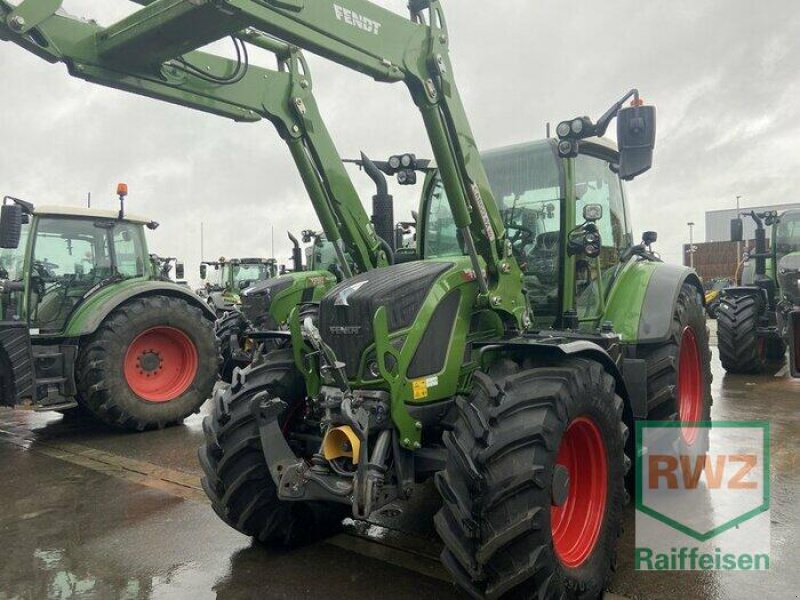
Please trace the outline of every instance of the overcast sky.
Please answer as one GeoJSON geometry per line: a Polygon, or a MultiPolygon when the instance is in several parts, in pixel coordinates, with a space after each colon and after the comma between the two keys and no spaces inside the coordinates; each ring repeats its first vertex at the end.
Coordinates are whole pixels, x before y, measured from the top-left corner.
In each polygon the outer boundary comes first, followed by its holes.
{"type": "MultiPolygon", "coordinates": [[[[451,35],[451,51],[458,83],[481,149],[543,137],[546,123],[586,114],[595,118],[633,85],[658,109],[658,134],[654,168],[630,186],[635,235],[652,228],[660,233],[658,248],[666,259],[679,262],[689,220],[697,223],[696,239],[703,239],[704,211],[735,205],[736,194],[754,205],[800,201],[800,4],[795,0],[762,2],[735,0],[565,2],[525,0],[491,2],[445,0],[444,4],[451,35]]],[[[84,205],[87,192],[92,192],[94,206],[114,207],[116,181],[130,184],[129,210],[149,216],[163,224],[151,237],[151,249],[163,255],[177,255],[187,262],[187,274],[194,277],[200,256],[200,221],[205,222],[205,258],[269,254],[274,227],[276,256],[287,263],[290,248],[285,232],[317,227],[317,221],[286,148],[269,123],[243,124],[71,79],[62,65],[50,65],[10,43],[0,43],[1,106],[0,191],[39,203],[84,205]]],[[[316,98],[342,155],[355,157],[361,149],[377,159],[402,150],[431,155],[421,120],[403,85],[383,85],[315,57],[310,57],[316,98]]],[[[122,0],[64,0],[66,11],[108,24],[137,7],[122,0]]],[[[398,221],[417,205],[416,190],[395,190],[398,221]]],[[[356,170],[352,175],[367,204],[373,192],[367,178],[356,170]]],[[[382,0],[376,3],[404,13],[406,0],[382,0]]]]}

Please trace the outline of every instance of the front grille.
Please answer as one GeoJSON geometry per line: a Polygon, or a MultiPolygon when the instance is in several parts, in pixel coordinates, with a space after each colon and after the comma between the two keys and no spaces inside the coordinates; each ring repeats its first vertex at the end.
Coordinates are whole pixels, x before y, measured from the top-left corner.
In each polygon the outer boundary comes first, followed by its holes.
{"type": "Polygon", "coordinates": [[[452,267],[452,263],[426,262],[417,261],[374,270],[354,277],[337,285],[323,298],[320,308],[320,331],[324,341],[334,350],[338,359],[346,364],[347,378],[354,379],[357,375],[361,356],[374,339],[372,321],[377,308],[384,306],[387,311],[389,332],[409,327],[415,319],[424,301],[438,277],[452,267]]]}

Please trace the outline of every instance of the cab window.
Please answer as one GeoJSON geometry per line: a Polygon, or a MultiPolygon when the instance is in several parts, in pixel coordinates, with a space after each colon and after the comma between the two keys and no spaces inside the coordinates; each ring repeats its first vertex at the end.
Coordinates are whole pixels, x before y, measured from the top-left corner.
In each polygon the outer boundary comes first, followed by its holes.
{"type": "Polygon", "coordinates": [[[121,276],[126,278],[143,276],[146,262],[141,228],[129,223],[117,223],[113,230],[113,237],[117,271],[121,276]]]}
{"type": "Polygon", "coordinates": [[[576,181],[577,215],[580,220],[585,205],[598,204],[603,208],[603,217],[597,224],[602,239],[601,268],[606,268],[617,264],[622,251],[631,244],[627,235],[627,224],[621,188],[618,177],[609,169],[609,163],[602,159],[580,154],[576,159],[576,181]]]}
{"type": "Polygon", "coordinates": [[[458,232],[443,184],[438,178],[431,189],[424,239],[424,258],[435,258],[453,256],[460,256],[465,254],[458,232]]]}

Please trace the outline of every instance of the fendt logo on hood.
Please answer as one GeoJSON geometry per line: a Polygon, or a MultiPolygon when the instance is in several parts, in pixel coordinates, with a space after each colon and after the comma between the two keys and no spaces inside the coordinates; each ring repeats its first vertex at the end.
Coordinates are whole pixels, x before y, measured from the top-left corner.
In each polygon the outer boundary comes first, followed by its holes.
{"type": "Polygon", "coordinates": [[[361,330],[361,326],[332,326],[328,328],[332,335],[358,335],[361,330]]]}
{"type": "Polygon", "coordinates": [[[379,35],[379,31],[383,24],[376,21],[335,3],[333,6],[337,19],[364,31],[375,35],[379,35]]]}

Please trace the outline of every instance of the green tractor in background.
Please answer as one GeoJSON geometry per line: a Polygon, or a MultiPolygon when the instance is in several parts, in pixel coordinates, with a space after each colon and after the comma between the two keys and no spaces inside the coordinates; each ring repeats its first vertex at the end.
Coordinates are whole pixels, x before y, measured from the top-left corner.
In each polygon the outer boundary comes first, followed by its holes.
{"type": "Polygon", "coordinates": [[[222,317],[226,312],[237,310],[241,302],[240,295],[243,290],[262,281],[276,277],[278,273],[277,261],[273,258],[238,258],[228,259],[221,257],[216,261],[203,261],[200,266],[200,278],[207,283],[197,292],[201,297],[205,298],[208,304],[218,317],[222,317]],[[214,271],[212,281],[205,281],[208,277],[208,267],[212,267],[214,271]]]}
{"type": "MultiPolygon", "coordinates": [[[[1,280],[0,369],[3,406],[31,403],[35,409],[64,411],[80,407],[111,426],[138,431],[170,425],[197,411],[210,395],[217,377],[218,352],[213,330],[214,313],[186,287],[172,282],[164,271],[164,263],[149,256],[144,228],[155,229],[158,223],[120,211],[38,206],[6,196],[0,217],[1,280]]],[[[128,191],[120,185],[120,202],[128,191]]],[[[175,265],[180,279],[182,266],[175,265]]]]}
{"type": "MultiPolygon", "coordinates": [[[[721,289],[716,315],[718,327],[718,341],[721,363],[728,373],[759,373],[764,371],[770,363],[783,363],[788,346],[790,372],[793,377],[800,377],[800,289],[798,285],[798,271],[800,267],[800,210],[789,210],[780,214],[776,211],[742,213],[755,222],[755,248],[744,260],[740,285],[721,289]],[[771,228],[771,247],[767,242],[766,227],[771,228]]],[[[740,217],[731,222],[731,240],[741,242],[743,237],[743,223],[740,217]]]]}
{"type": "MultiPolygon", "coordinates": [[[[295,235],[287,233],[292,245],[292,272],[251,286],[241,292],[239,310],[228,312],[216,322],[215,331],[219,342],[222,359],[219,377],[226,383],[231,383],[235,367],[243,368],[250,364],[256,355],[282,346],[281,339],[273,332],[286,331],[290,313],[298,305],[319,302],[327,290],[345,277],[345,273],[353,270],[357,267],[343,242],[330,242],[323,231],[303,230],[301,234],[304,251],[295,235]],[[342,267],[343,260],[347,268],[342,267]]],[[[377,186],[377,192],[374,197],[372,223],[382,240],[390,246],[394,236],[389,228],[393,220],[393,198],[389,195],[385,177],[363,153],[359,165],[367,169],[377,186]]],[[[390,255],[395,248],[385,249],[390,255]]]]}

